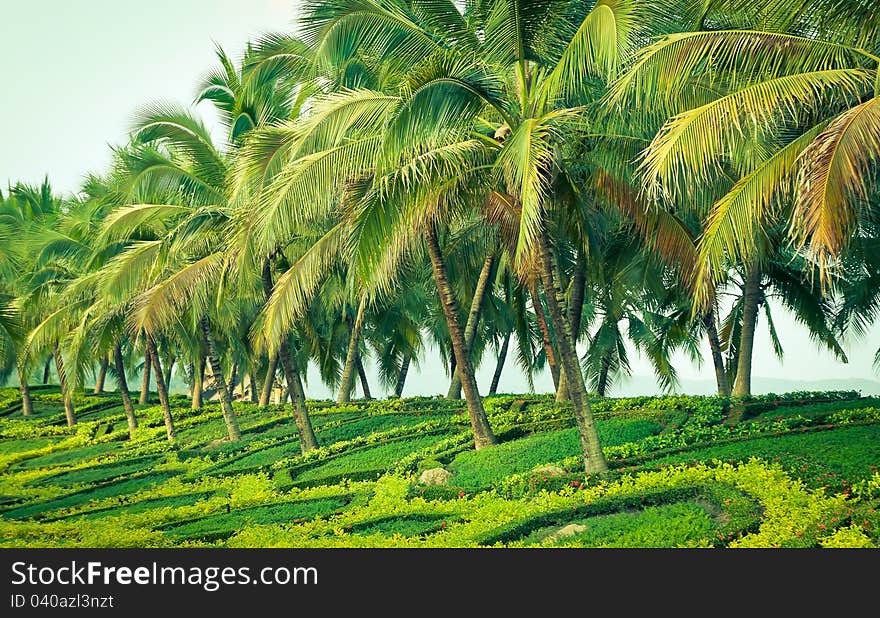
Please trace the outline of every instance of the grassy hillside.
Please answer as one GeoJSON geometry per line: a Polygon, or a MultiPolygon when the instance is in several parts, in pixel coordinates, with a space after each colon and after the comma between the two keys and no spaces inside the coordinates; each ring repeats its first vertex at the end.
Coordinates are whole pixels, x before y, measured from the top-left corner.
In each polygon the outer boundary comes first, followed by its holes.
{"type": "Polygon", "coordinates": [[[458,402],[428,398],[350,403],[309,402],[321,449],[301,455],[290,408],[236,404],[243,440],[227,443],[221,412],[215,405],[195,413],[184,398],[174,400],[178,442],[172,447],[165,438],[160,409],[147,406],[137,410],[142,426],[130,440],[124,414],[115,394],[78,396],[78,426],[68,429],[57,389],[35,390],[36,415],[22,418],[15,389],[0,389],[0,544],[8,546],[581,546],[585,547],[762,546],[877,546],[880,542],[880,399],[862,398],[852,391],[762,396],[732,403],[718,398],[678,396],[596,400],[593,405],[611,473],[606,479],[584,477],[577,434],[570,411],[546,396],[500,396],[485,400],[500,446],[474,452],[467,418],[458,402]],[[420,484],[421,471],[442,467],[453,475],[445,485],[420,484]]]}

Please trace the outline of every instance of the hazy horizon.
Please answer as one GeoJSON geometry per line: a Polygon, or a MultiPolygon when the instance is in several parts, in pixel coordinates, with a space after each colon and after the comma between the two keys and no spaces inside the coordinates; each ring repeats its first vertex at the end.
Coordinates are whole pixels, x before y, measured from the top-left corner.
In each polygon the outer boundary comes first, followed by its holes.
{"type": "MultiPolygon", "coordinates": [[[[102,172],[110,162],[110,145],[124,144],[134,112],[143,104],[160,99],[191,105],[198,80],[215,64],[215,41],[237,59],[247,40],[266,31],[291,31],[295,3],[282,0],[253,0],[247,4],[231,0],[158,0],[148,3],[125,0],[95,0],[61,3],[51,0],[31,0],[26,3],[4,3],[0,9],[0,21],[9,26],[0,41],[0,59],[6,94],[0,101],[0,113],[7,123],[0,155],[0,182],[40,182],[47,173],[57,192],[74,193],[87,172],[102,172]]],[[[774,302],[775,324],[787,356],[782,363],[774,357],[763,315],[757,334],[753,373],[755,381],[789,379],[802,382],[855,379],[878,381],[872,359],[880,341],[880,326],[875,325],[865,337],[845,343],[851,362],[846,366],[815,346],[802,328],[774,302]]],[[[445,393],[447,378],[439,360],[428,350],[419,369],[410,372],[406,393],[445,393]]],[[[700,368],[681,356],[675,364],[684,381],[711,381],[714,377],[706,346],[706,360],[700,368]]],[[[526,392],[528,385],[511,352],[501,383],[501,391],[526,392]]],[[[635,381],[652,375],[649,363],[630,349],[635,381]]],[[[495,364],[489,357],[479,370],[481,388],[485,388],[495,364]]],[[[199,105],[198,111],[216,130],[216,117],[209,105],[199,105]]],[[[323,396],[324,390],[312,370],[310,396],[323,396]]],[[[547,372],[536,380],[536,390],[546,391],[552,383],[547,372]]]]}

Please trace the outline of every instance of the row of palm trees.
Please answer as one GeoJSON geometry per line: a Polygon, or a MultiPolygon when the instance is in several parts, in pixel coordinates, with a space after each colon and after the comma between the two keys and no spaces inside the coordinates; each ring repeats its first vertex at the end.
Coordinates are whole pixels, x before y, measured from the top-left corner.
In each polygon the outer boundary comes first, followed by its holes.
{"type": "Polygon", "coordinates": [[[239,390],[265,406],[277,382],[292,402],[302,452],[318,446],[306,407],[306,370],[312,363],[346,403],[359,379],[366,398],[371,392],[363,364],[372,358],[386,387],[400,397],[409,369],[429,349],[437,349],[450,372],[449,398],[464,397],[477,449],[496,444],[473,368],[491,354],[496,366],[489,392],[494,393],[511,346],[527,376],[549,369],[560,401],[571,402],[588,473],[607,469],[589,404],[589,387],[602,395],[629,367],[627,341],[648,357],[665,387],[676,383],[672,354],[683,351],[698,361],[702,341],[708,341],[720,395],[749,395],[756,323],[762,314],[780,355],[769,301],[776,297],[821,345],[846,360],[839,340],[849,330],[863,333],[878,316],[880,265],[877,228],[880,144],[880,4],[875,0],[775,0],[759,3],[730,0],[495,0],[454,3],[449,0],[316,0],[304,9],[296,36],[270,34],[250,43],[239,64],[218,48],[219,66],[200,83],[196,100],[217,108],[227,135],[220,145],[191,110],[156,102],[138,112],[129,143],[116,149],[111,170],[89,177],[76,197],[61,200],[47,184],[11,186],[0,207],[0,364],[19,375],[24,414],[31,412],[27,382],[54,362],[70,424],[75,423],[73,392],[90,376],[114,375],[133,431],[137,421],[125,374],[140,370],[142,404],[155,383],[170,442],[176,438],[168,388],[174,366],[190,386],[193,409],[209,394],[219,399],[230,441],[240,438],[232,401],[239,390]]]}

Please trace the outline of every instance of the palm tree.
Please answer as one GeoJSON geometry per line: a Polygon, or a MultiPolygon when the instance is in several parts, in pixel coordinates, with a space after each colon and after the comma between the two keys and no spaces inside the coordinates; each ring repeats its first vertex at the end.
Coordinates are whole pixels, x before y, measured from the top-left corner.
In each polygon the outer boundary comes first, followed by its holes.
{"type": "MultiPolygon", "coordinates": [[[[542,2],[498,1],[486,5],[466,4],[462,15],[450,2],[416,13],[403,3],[345,2],[315,9],[304,27],[319,53],[331,57],[343,56],[340,33],[358,42],[356,49],[390,58],[407,70],[403,95],[386,100],[393,110],[383,139],[392,177],[412,191],[429,179],[446,190],[433,196],[420,187],[422,209],[435,219],[422,225],[449,325],[457,363],[469,408],[478,413],[482,408],[474,386],[465,376],[469,361],[456,300],[452,294],[437,240],[436,220],[449,210],[451,180],[479,186],[486,200],[489,192],[519,214],[519,232],[515,252],[517,270],[537,274],[545,292],[550,328],[555,334],[561,369],[565,376],[582,439],[585,468],[592,473],[606,470],[562,295],[557,281],[553,241],[549,233],[552,215],[565,208],[564,187],[576,186],[564,155],[565,141],[562,136],[573,131],[601,90],[601,82],[616,74],[623,56],[645,33],[640,24],[657,21],[640,14],[628,3],[600,2],[594,7],[566,5],[565,10],[542,2]],[[453,151],[457,164],[451,172],[453,151]]],[[[394,214],[381,205],[362,214],[361,229],[387,230],[394,214]]],[[[376,234],[364,234],[361,246],[375,246],[376,234]]]]}
{"type": "MultiPolygon", "coordinates": [[[[648,194],[674,201],[725,176],[734,179],[726,192],[712,203],[699,244],[697,278],[709,285],[697,285],[698,290],[710,289],[725,278],[731,260],[746,265],[742,339],[735,396],[750,393],[751,352],[760,295],[760,281],[770,253],[766,249],[766,230],[782,220],[788,226],[790,239],[816,260],[824,284],[853,233],[873,175],[867,172],[880,156],[880,106],[877,99],[879,54],[876,20],[869,17],[877,8],[875,1],[844,6],[835,2],[799,3],[782,0],[767,5],[763,20],[746,25],[750,30],[728,29],[672,34],[643,49],[629,71],[616,85],[610,102],[641,106],[668,120],[643,154],[640,166],[642,185],[648,194]]],[[[707,297],[701,294],[698,303],[707,307],[707,297]]]]}

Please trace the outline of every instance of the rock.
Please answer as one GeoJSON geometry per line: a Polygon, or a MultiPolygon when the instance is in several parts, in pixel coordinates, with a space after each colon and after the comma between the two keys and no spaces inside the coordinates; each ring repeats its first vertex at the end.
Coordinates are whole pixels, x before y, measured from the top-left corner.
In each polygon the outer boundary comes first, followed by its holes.
{"type": "Polygon", "coordinates": [[[533,473],[540,476],[549,477],[556,477],[563,476],[567,473],[563,469],[557,466],[553,465],[545,465],[534,469],[533,473]]]}
{"type": "Polygon", "coordinates": [[[570,524],[561,528],[555,532],[549,535],[544,539],[548,542],[557,542],[577,535],[587,530],[587,526],[578,524],[570,524]]]}
{"type": "Polygon", "coordinates": [[[419,478],[419,482],[425,485],[446,485],[453,475],[448,471],[443,468],[432,468],[423,471],[419,478]]]}

